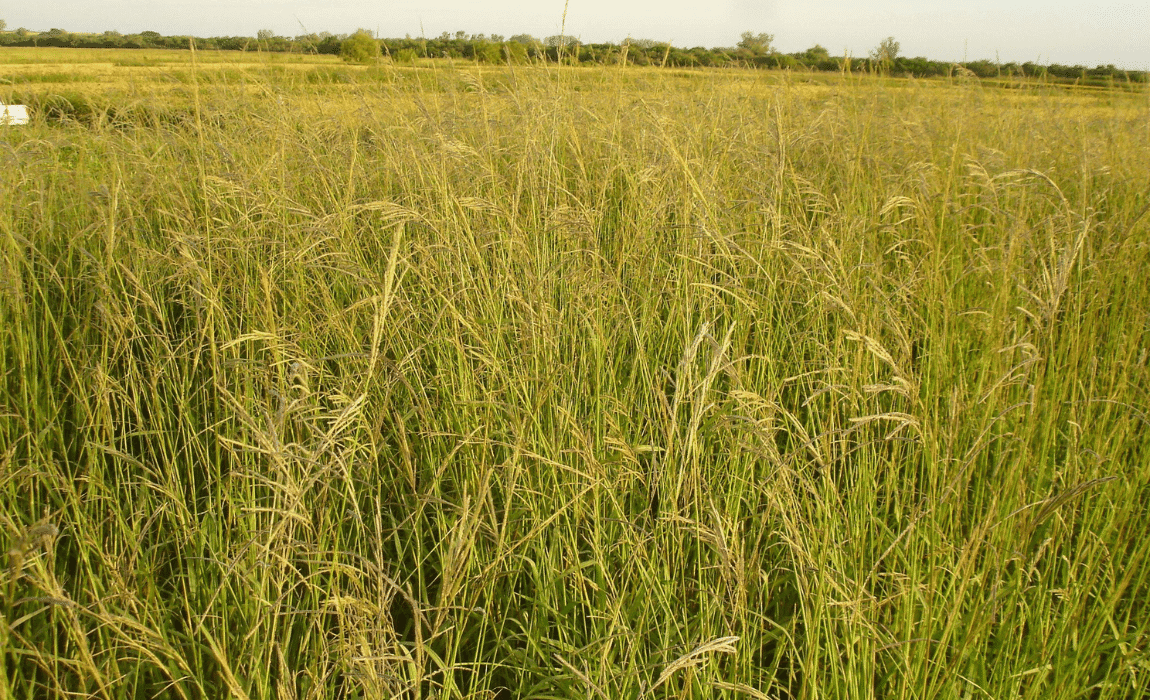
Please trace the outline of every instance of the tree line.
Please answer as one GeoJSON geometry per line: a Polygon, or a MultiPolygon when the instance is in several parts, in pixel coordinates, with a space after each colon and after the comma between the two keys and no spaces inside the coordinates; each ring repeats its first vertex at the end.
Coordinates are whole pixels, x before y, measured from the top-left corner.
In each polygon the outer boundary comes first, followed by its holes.
{"type": "MultiPolygon", "coordinates": [[[[802,52],[785,53],[776,49],[772,34],[745,32],[733,47],[680,47],[651,39],[629,39],[620,43],[585,43],[573,37],[559,35],[540,38],[525,34],[510,36],[445,32],[434,38],[378,38],[366,29],[350,34],[311,33],[288,37],[263,29],[255,37],[237,36],[195,38],[197,48],[207,50],[261,51],[342,55],[346,60],[365,62],[384,60],[408,64],[420,59],[443,58],[489,63],[560,62],[581,65],[619,64],[679,68],[706,67],[741,67],[839,72],[868,72],[910,77],[962,76],[986,79],[1019,77],[1097,85],[1150,82],[1148,71],[1126,71],[1111,64],[1095,66],[1025,63],[979,60],[956,63],[901,55],[898,41],[888,37],[866,56],[832,56],[826,48],[816,45],[802,52]]],[[[54,28],[46,32],[32,32],[23,28],[8,31],[0,19],[0,46],[41,46],[87,48],[187,49],[192,36],[166,36],[150,30],[130,35],[112,31],[100,33],[77,33],[54,28]]]]}

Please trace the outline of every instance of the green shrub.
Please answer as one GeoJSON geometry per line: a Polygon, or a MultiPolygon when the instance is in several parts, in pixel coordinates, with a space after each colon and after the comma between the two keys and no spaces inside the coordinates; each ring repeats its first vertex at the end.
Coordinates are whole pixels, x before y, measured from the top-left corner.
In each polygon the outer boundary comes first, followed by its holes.
{"type": "Polygon", "coordinates": [[[501,45],[488,41],[477,41],[472,43],[472,57],[477,61],[483,63],[499,63],[503,61],[503,53],[501,45]]]}
{"type": "Polygon", "coordinates": [[[501,50],[501,56],[504,61],[508,61],[517,64],[526,64],[529,60],[528,45],[515,41],[511,41],[502,45],[501,50]]]}
{"type": "Polygon", "coordinates": [[[340,57],[346,62],[369,63],[379,58],[380,54],[380,45],[366,30],[359,30],[343,41],[340,46],[340,57]]]}

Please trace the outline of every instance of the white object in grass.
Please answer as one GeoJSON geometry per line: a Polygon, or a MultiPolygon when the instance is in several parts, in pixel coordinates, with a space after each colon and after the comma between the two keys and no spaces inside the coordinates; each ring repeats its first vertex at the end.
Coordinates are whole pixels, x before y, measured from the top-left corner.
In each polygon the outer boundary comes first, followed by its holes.
{"type": "Polygon", "coordinates": [[[29,118],[26,105],[5,105],[0,102],[0,125],[19,125],[28,124],[29,118]]]}

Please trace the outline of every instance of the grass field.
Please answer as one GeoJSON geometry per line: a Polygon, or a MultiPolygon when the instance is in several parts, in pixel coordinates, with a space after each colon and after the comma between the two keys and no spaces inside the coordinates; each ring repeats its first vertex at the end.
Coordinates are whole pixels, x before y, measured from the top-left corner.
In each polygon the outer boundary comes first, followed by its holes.
{"type": "Polygon", "coordinates": [[[33,124],[0,130],[0,536],[9,553],[0,577],[0,698],[778,698],[1141,698],[1150,686],[1150,93],[774,72],[483,66],[442,61],[361,69],[314,57],[172,52],[12,49],[0,51],[0,100],[32,105],[33,124]]]}

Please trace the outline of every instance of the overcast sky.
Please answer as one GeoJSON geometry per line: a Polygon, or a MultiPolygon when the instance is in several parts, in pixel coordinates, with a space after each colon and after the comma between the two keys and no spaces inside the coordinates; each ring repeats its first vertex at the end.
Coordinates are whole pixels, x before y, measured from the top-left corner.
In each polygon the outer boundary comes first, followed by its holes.
{"type": "MultiPolygon", "coordinates": [[[[676,46],[733,46],[745,30],[775,34],[777,47],[785,52],[800,51],[819,43],[835,54],[865,55],[888,35],[900,41],[904,55],[944,60],[981,59],[1093,65],[1111,63],[1129,69],[1150,69],[1150,2],[1069,3],[1063,0],[877,0],[844,2],[823,0],[570,0],[566,32],[587,42],[620,41],[626,37],[671,40],[676,46]]],[[[13,28],[135,32],[153,30],[163,34],[222,35],[251,35],[264,28],[289,36],[310,32],[348,33],[362,26],[387,37],[437,35],[444,31],[511,35],[525,32],[539,37],[560,33],[564,3],[560,0],[179,0],[0,0],[0,18],[13,28]]]]}

